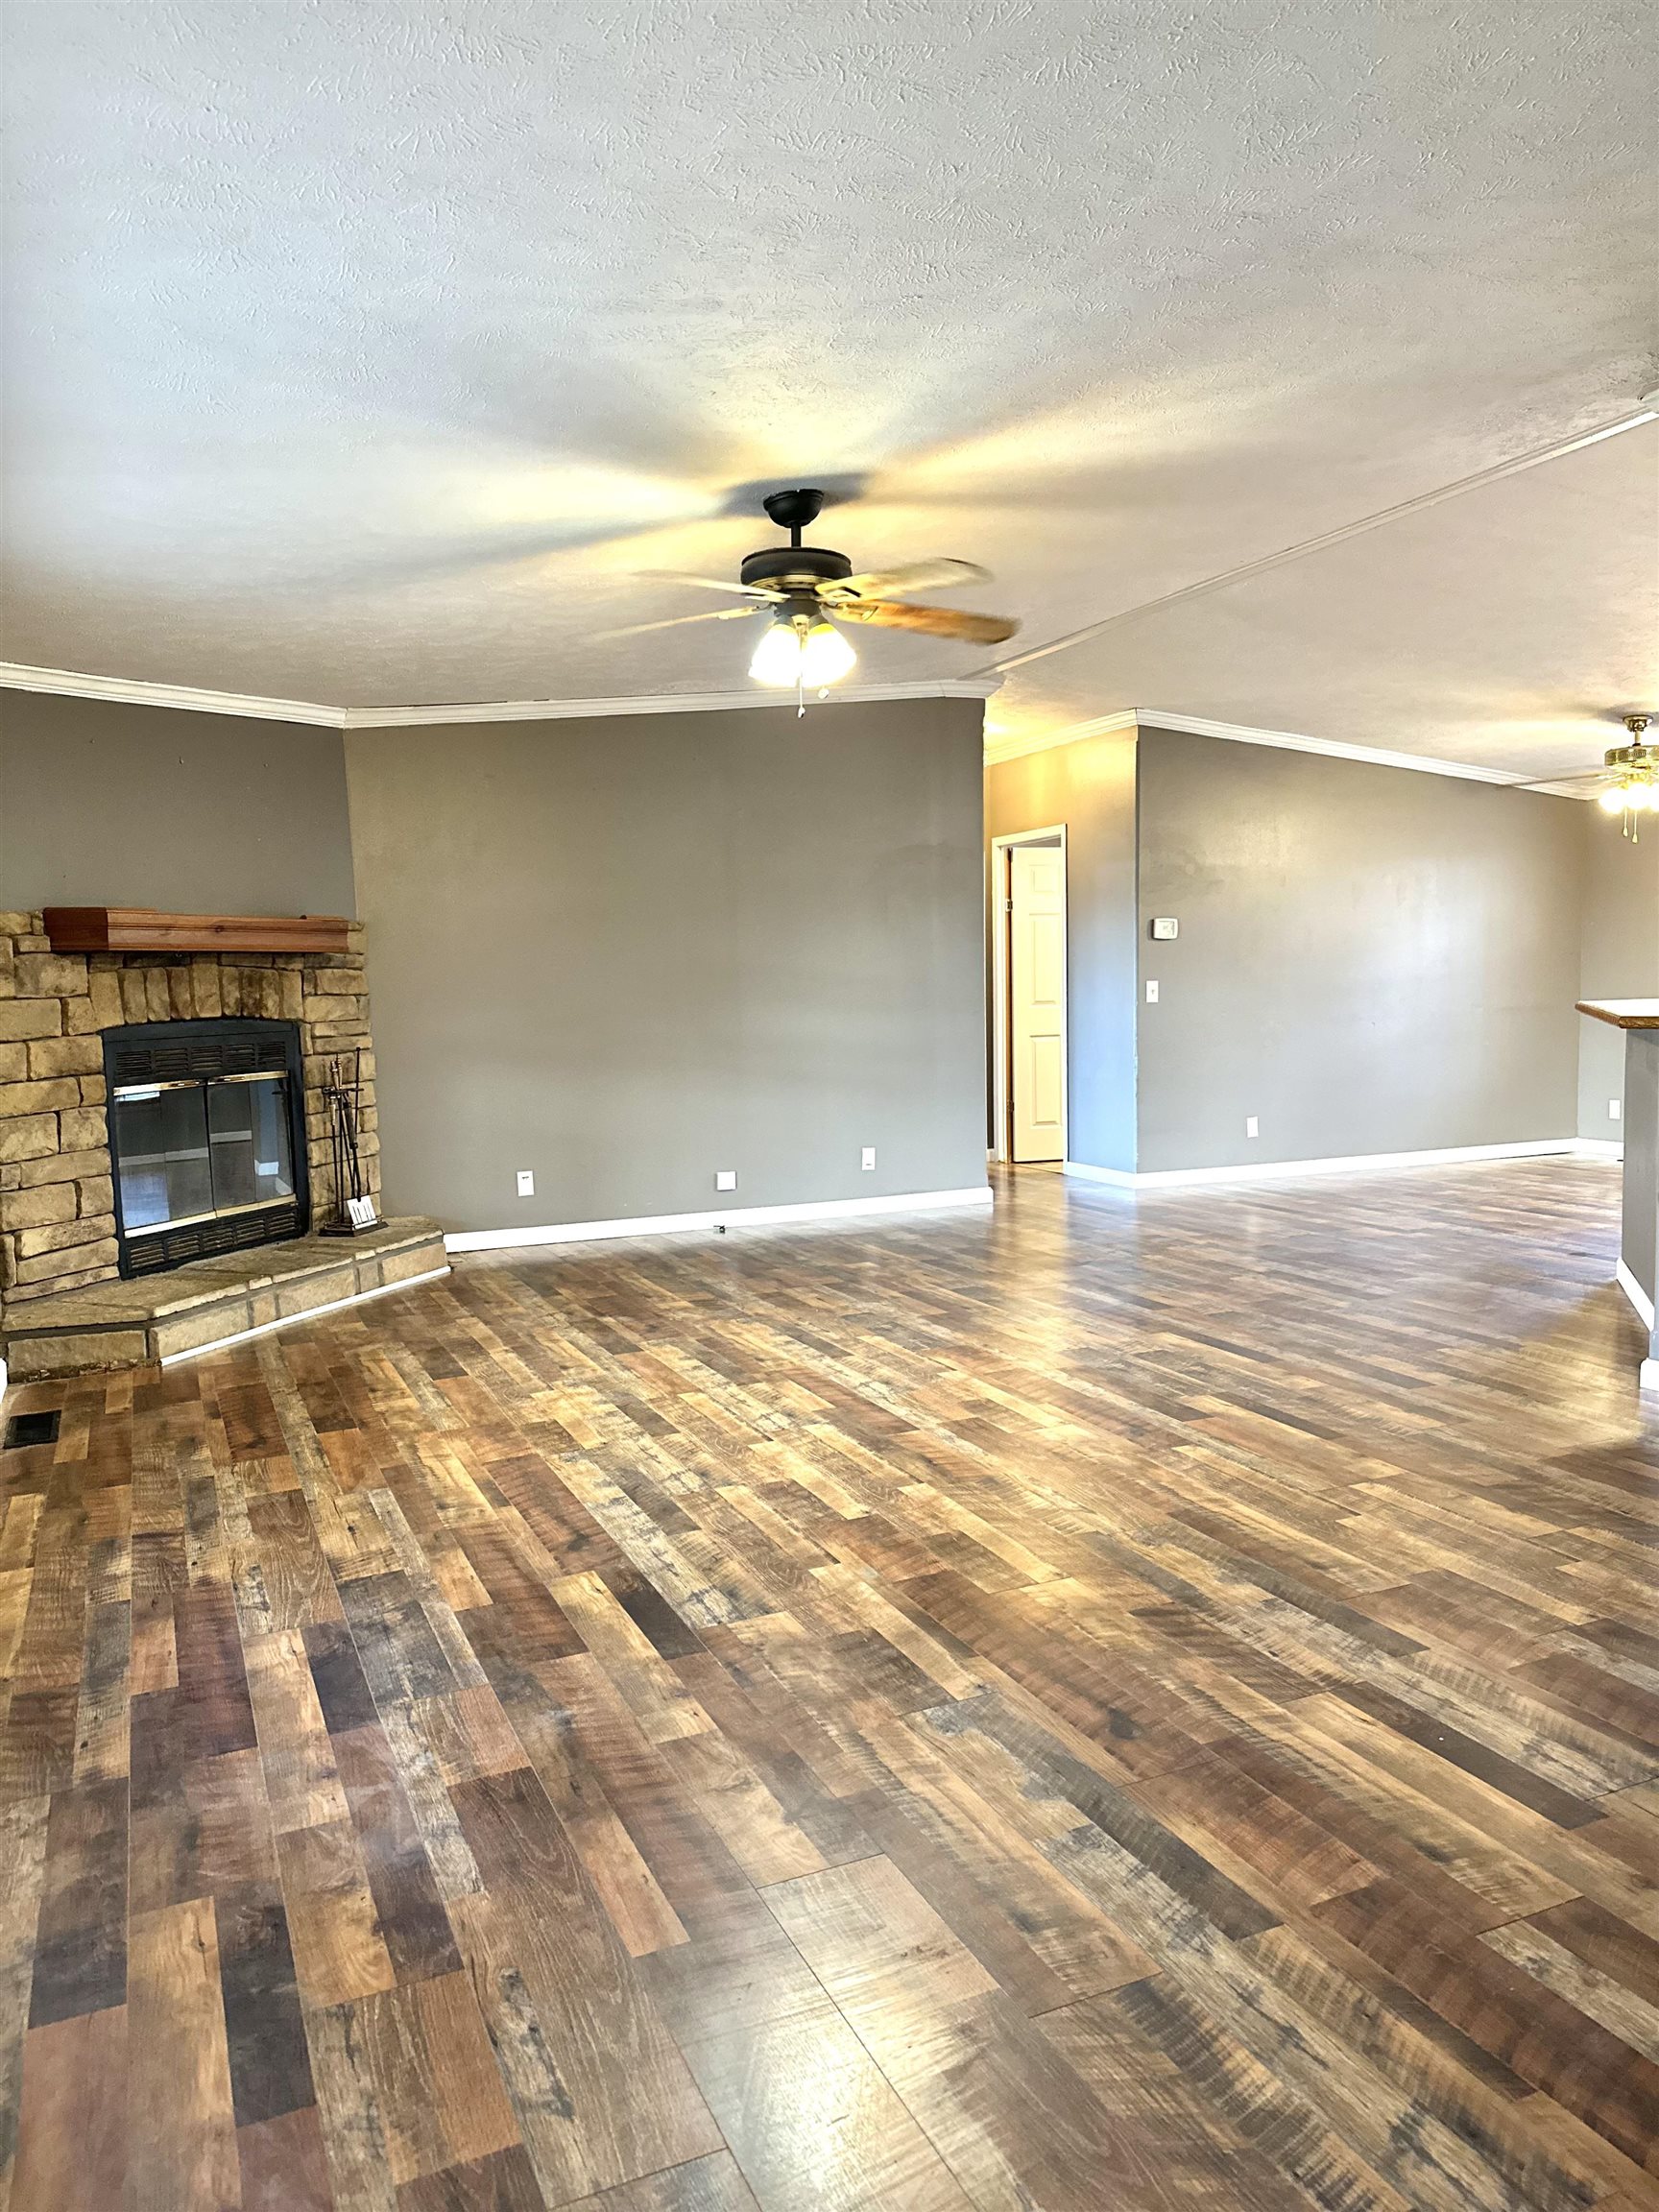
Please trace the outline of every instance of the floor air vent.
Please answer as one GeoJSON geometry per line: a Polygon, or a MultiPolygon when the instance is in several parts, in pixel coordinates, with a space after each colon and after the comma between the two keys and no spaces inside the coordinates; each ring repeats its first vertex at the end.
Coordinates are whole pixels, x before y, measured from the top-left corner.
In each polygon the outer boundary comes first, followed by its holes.
{"type": "Polygon", "coordinates": [[[53,1443],[58,1439],[61,1415],[59,1410],[44,1412],[31,1412],[14,1415],[6,1424],[0,1450],[8,1451],[53,1443]]]}

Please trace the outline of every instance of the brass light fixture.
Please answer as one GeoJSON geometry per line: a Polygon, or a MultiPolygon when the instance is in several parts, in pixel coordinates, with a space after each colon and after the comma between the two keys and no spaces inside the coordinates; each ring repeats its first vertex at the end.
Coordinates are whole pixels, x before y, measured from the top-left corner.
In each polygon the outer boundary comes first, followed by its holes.
{"type": "Polygon", "coordinates": [[[1614,777],[1598,794],[1598,805],[1609,814],[1621,813],[1623,834],[1633,842],[1639,841],[1641,817],[1647,812],[1659,812],[1659,743],[1648,743],[1644,738],[1652,718],[1645,714],[1633,713],[1623,718],[1631,740],[1625,745],[1607,750],[1603,765],[1614,777]]]}

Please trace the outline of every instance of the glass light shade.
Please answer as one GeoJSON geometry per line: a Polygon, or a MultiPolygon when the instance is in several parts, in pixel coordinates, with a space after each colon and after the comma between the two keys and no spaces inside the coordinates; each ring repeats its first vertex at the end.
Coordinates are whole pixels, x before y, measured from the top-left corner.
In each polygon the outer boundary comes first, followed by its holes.
{"type": "Polygon", "coordinates": [[[797,681],[801,659],[801,638],[795,627],[785,618],[769,621],[758,642],[750,664],[750,675],[758,683],[777,686],[794,685],[797,681]]]}
{"type": "Polygon", "coordinates": [[[801,652],[801,678],[805,686],[814,688],[828,685],[844,678],[856,663],[856,654],[842,632],[828,619],[821,619],[808,630],[801,652]]]}
{"type": "Polygon", "coordinates": [[[1603,788],[1598,796],[1598,804],[1602,810],[1610,814],[1618,813],[1623,810],[1625,805],[1625,795],[1622,787],[1615,785],[1603,788]]]}
{"type": "Polygon", "coordinates": [[[856,655],[841,632],[824,617],[805,626],[785,616],[770,621],[757,647],[749,668],[753,679],[768,685],[818,688],[840,680],[855,665],[856,655]]]}

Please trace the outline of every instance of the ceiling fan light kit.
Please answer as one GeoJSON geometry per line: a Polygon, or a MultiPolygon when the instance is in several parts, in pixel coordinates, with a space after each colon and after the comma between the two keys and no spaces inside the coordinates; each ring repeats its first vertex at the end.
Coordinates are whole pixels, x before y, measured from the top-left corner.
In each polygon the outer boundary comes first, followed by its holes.
{"type": "Polygon", "coordinates": [[[823,693],[856,666],[857,654],[837,625],[852,621],[977,643],[999,643],[1016,633],[1017,620],[886,596],[898,589],[923,589],[948,583],[988,582],[987,572],[967,562],[945,559],[910,563],[890,570],[854,573],[849,557],[834,549],[804,545],[801,533],[819,517],[826,495],[820,489],[799,488],[775,492],[761,502],[771,520],[790,534],[789,544],[763,547],[744,558],[736,584],[695,575],[671,580],[733,593],[751,602],[749,606],[632,626],[637,633],[753,613],[767,613],[767,625],[750,661],[751,678],[763,685],[796,688],[799,713],[805,713],[806,690],[823,693]]]}
{"type": "Polygon", "coordinates": [[[1624,725],[1630,735],[1630,743],[1606,751],[1603,767],[1614,777],[1598,795],[1598,804],[1606,813],[1623,815],[1623,833],[1633,842],[1639,841],[1640,818],[1644,812],[1659,812],[1659,745],[1645,742],[1651,717],[1635,713],[1624,716],[1624,725]]]}
{"type": "Polygon", "coordinates": [[[1593,784],[1599,787],[1586,794],[1608,815],[1621,815],[1623,835],[1633,843],[1639,842],[1641,817],[1647,812],[1659,813],[1659,742],[1648,742],[1646,735],[1654,717],[1634,711],[1622,717],[1630,741],[1605,751],[1601,767],[1521,783],[1515,787],[1558,792],[1567,784],[1593,784]]]}
{"type": "Polygon", "coordinates": [[[763,685],[820,690],[844,678],[856,663],[856,653],[838,629],[827,619],[799,610],[774,615],[760,638],[750,664],[750,676],[763,685]]]}

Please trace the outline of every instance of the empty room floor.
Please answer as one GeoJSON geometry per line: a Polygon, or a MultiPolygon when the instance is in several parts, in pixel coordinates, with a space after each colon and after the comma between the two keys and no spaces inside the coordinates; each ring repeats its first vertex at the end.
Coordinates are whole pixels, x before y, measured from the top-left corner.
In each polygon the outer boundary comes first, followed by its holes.
{"type": "Polygon", "coordinates": [[[1543,1161],[1123,1198],[1041,1175],[1003,1182],[996,1214],[466,1260],[448,1279],[175,1368],[14,1391],[6,1411],[61,1408],[58,1438],[0,1457],[0,2205],[271,2212],[1116,2212],[1659,2205],[1659,1434],[1635,1408],[1639,1330],[1613,1287],[1618,1169],[1543,1161]]]}

